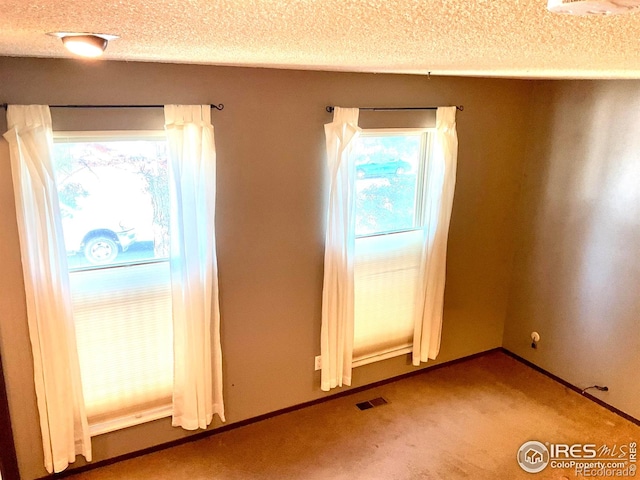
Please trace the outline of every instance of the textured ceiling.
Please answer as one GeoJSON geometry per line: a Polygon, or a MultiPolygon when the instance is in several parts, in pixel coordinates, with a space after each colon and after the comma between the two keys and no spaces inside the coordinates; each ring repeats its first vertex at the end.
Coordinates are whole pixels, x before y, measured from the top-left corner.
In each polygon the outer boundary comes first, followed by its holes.
{"type": "Polygon", "coordinates": [[[640,78],[640,12],[614,16],[574,17],[548,13],[546,0],[111,0],[0,0],[0,56],[69,57],[59,40],[45,34],[54,31],[107,33],[121,36],[109,45],[102,59],[253,66],[322,70],[498,76],[564,78],[640,78]]]}

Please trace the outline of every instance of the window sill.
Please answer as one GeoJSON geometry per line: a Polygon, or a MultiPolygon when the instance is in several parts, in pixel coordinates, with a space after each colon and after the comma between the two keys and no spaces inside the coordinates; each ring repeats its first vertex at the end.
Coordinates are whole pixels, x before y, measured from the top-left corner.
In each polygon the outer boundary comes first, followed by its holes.
{"type": "Polygon", "coordinates": [[[129,427],[171,416],[172,414],[172,405],[167,405],[143,411],[133,415],[129,415],[98,423],[89,426],[90,436],[92,437],[108,433],[129,427]]]}
{"type": "Polygon", "coordinates": [[[366,365],[398,356],[404,355],[412,352],[412,346],[405,346],[393,350],[372,355],[360,357],[353,360],[352,365],[353,368],[366,365]]]}

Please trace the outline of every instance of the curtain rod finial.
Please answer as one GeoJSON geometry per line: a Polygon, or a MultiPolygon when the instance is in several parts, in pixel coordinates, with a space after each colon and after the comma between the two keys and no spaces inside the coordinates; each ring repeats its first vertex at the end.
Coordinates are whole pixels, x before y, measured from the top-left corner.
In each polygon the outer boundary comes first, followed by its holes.
{"type": "Polygon", "coordinates": [[[328,106],[327,105],[326,110],[328,113],[332,113],[334,111],[334,107],[332,106],[328,106]]]}

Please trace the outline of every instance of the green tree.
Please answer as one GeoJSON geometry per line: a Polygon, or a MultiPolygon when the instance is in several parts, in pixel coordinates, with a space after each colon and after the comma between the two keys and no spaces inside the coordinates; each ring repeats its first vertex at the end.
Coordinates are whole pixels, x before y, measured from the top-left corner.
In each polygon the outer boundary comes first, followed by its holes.
{"type": "Polygon", "coordinates": [[[156,257],[167,257],[169,254],[169,217],[170,213],[169,194],[168,162],[165,149],[160,150],[158,145],[157,152],[157,156],[154,162],[144,158],[131,159],[137,168],[137,172],[144,180],[144,191],[150,196],[153,210],[154,252],[156,257]]]}

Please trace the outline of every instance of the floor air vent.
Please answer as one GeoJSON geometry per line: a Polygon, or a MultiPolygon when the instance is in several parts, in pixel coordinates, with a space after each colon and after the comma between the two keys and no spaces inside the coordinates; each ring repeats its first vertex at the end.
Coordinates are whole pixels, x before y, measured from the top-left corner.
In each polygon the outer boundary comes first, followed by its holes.
{"type": "Polygon", "coordinates": [[[388,403],[387,400],[382,397],[379,397],[366,401],[358,403],[355,405],[361,410],[365,410],[383,405],[388,403]]]}

